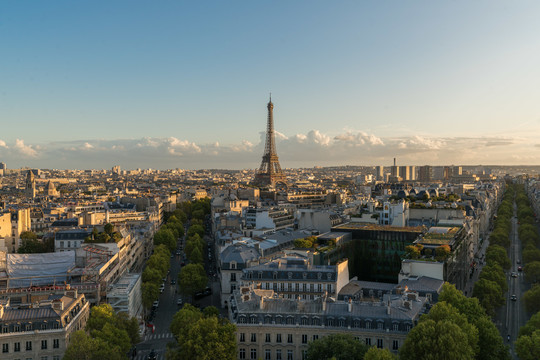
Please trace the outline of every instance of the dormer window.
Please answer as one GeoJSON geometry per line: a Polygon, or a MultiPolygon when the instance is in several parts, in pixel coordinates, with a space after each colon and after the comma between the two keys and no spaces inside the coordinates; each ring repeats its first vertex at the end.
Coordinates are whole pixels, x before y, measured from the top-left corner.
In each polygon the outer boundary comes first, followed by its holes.
{"type": "Polygon", "coordinates": [[[304,280],[307,279],[307,273],[305,272],[303,272],[302,276],[304,280]]]}
{"type": "Polygon", "coordinates": [[[260,271],[258,273],[258,279],[262,279],[263,273],[264,272],[260,271]]]}
{"type": "Polygon", "coordinates": [[[320,273],[317,273],[317,277],[319,280],[322,279],[322,273],[318,272],[320,273]]]}
{"type": "Polygon", "coordinates": [[[231,262],[230,265],[230,269],[237,269],[237,263],[235,262],[231,262]]]}
{"type": "Polygon", "coordinates": [[[327,279],[330,280],[331,280],[332,276],[332,274],[330,273],[327,274],[327,279]]]}
{"type": "Polygon", "coordinates": [[[292,279],[292,274],[293,276],[292,272],[288,272],[288,279],[292,279]]]}
{"type": "Polygon", "coordinates": [[[273,279],[277,279],[277,275],[278,275],[276,271],[274,272],[273,273],[273,279]]]}

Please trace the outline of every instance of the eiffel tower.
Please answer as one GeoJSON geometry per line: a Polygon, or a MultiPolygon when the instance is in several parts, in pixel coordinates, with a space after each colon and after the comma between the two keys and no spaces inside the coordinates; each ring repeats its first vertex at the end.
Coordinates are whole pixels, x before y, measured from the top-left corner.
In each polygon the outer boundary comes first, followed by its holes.
{"type": "Polygon", "coordinates": [[[273,116],[273,110],[274,106],[271,100],[271,94],[270,96],[270,100],[267,106],[268,111],[265,150],[263,155],[261,164],[255,176],[254,184],[260,187],[264,187],[268,186],[273,187],[279,183],[287,185],[287,180],[281,169],[276,151],[275,140],[273,116]]]}

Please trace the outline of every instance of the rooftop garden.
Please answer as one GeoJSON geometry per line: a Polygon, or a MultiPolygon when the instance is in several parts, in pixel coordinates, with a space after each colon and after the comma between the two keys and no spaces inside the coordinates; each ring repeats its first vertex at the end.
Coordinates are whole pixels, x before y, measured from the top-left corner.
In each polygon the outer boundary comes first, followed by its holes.
{"type": "Polygon", "coordinates": [[[321,252],[326,252],[335,248],[337,242],[333,239],[327,240],[322,240],[314,236],[309,236],[309,237],[297,239],[294,242],[295,248],[304,249],[312,249],[321,252]]]}

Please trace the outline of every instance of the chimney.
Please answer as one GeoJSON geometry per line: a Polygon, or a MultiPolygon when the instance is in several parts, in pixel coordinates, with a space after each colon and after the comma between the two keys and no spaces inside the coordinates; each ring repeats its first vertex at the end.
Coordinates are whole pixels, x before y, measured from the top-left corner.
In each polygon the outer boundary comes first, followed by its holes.
{"type": "Polygon", "coordinates": [[[348,311],[349,313],[352,312],[352,300],[353,299],[349,298],[348,303],[348,311]]]}
{"type": "Polygon", "coordinates": [[[260,310],[264,310],[264,298],[262,295],[260,298],[259,304],[260,310]]]}
{"type": "Polygon", "coordinates": [[[60,299],[54,299],[52,302],[52,306],[53,310],[62,311],[64,310],[64,304],[62,300],[60,299]]]}
{"type": "Polygon", "coordinates": [[[390,315],[391,311],[391,307],[390,305],[391,303],[389,298],[387,301],[387,307],[386,311],[387,315],[390,315]]]}

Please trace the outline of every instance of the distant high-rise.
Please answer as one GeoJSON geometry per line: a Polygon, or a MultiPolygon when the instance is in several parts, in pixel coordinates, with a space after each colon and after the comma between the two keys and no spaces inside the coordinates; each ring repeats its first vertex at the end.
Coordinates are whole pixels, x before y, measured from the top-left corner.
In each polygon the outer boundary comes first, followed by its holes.
{"type": "Polygon", "coordinates": [[[391,175],[392,177],[396,177],[400,176],[399,169],[396,164],[396,158],[394,158],[393,166],[391,168],[391,175]]]}
{"type": "Polygon", "coordinates": [[[409,178],[410,176],[409,180],[414,181],[416,180],[416,167],[414,166],[409,166],[409,178]]]}
{"type": "Polygon", "coordinates": [[[382,166],[376,166],[376,180],[378,180],[380,181],[384,179],[384,167],[382,166]]]}
{"type": "Polygon", "coordinates": [[[268,112],[267,121],[267,127],[265,149],[260,167],[255,176],[254,184],[261,187],[270,186],[275,186],[278,182],[287,185],[286,178],[281,169],[276,151],[273,116],[273,110],[274,106],[271,99],[267,105],[268,112]]]}
{"type": "Polygon", "coordinates": [[[418,178],[419,181],[424,182],[429,182],[433,180],[433,169],[431,166],[427,165],[423,166],[422,165],[419,169],[418,178]]]}
{"type": "Polygon", "coordinates": [[[34,173],[32,170],[28,170],[26,180],[26,195],[34,200],[35,196],[35,178],[34,173]]]}
{"type": "Polygon", "coordinates": [[[402,179],[403,181],[407,181],[411,180],[410,171],[410,167],[408,166],[400,166],[399,169],[399,175],[402,179]]]}
{"type": "Polygon", "coordinates": [[[1,162],[0,163],[0,176],[5,176],[7,172],[7,165],[5,163],[1,162]]]}

